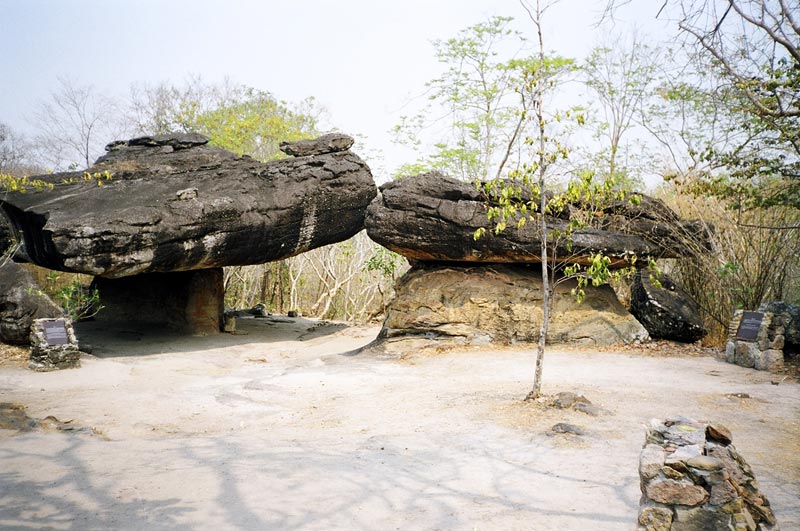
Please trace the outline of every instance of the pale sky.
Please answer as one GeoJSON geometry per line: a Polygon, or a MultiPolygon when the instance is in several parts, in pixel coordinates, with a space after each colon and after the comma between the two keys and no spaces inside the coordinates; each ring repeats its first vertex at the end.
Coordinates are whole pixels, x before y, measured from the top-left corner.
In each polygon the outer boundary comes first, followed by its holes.
{"type": "MultiPolygon", "coordinates": [[[[365,136],[366,150],[382,152],[388,170],[402,163],[408,155],[391,144],[389,130],[407,110],[408,99],[423,92],[424,84],[442,70],[435,60],[431,41],[455,36],[458,31],[495,15],[514,16],[520,30],[533,34],[518,0],[405,0],[399,3],[374,0],[283,0],[0,0],[0,120],[19,132],[30,133],[33,110],[57,85],[57,77],[66,77],[81,85],[92,84],[99,92],[125,97],[132,83],[183,82],[189,75],[200,75],[206,82],[229,80],[270,92],[280,99],[295,102],[311,95],[328,110],[331,124],[341,131],[365,136]]],[[[545,16],[545,47],[563,56],[582,58],[604,33],[633,28],[644,34],[669,31],[665,24],[654,19],[657,8],[649,2],[640,2],[624,13],[616,28],[595,28],[604,0],[561,0],[545,16]]]]}

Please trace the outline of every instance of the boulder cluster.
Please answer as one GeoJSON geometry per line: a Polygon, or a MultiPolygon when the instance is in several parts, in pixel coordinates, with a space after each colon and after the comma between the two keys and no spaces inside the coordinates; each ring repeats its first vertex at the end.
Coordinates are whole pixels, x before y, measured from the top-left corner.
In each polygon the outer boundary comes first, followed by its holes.
{"type": "MultiPolygon", "coordinates": [[[[222,328],[222,267],[271,262],[346,239],[365,228],[374,241],[406,257],[414,266],[398,284],[397,296],[388,311],[381,339],[424,338],[466,344],[536,342],[542,317],[539,258],[540,239],[535,222],[494,234],[486,212],[497,203],[476,185],[433,173],[409,176],[382,185],[378,194],[369,167],[350,150],[354,139],[336,132],[316,139],[281,144],[281,149],[291,157],[264,163],[212,146],[205,137],[195,134],[148,136],[108,144],[106,154],[87,170],[34,177],[51,185],[51,189],[3,194],[0,207],[21,245],[15,256],[46,268],[93,275],[105,308],[98,317],[152,321],[192,334],[216,333],[222,328]],[[486,229],[486,236],[475,239],[477,229],[486,229]]],[[[553,245],[555,261],[586,264],[596,252],[612,258],[611,267],[628,266],[632,257],[679,257],[684,237],[703,238],[703,229],[697,223],[682,221],[660,201],[642,195],[640,202],[618,201],[595,213],[592,224],[553,245]]],[[[566,283],[557,290],[549,342],[602,344],[639,341],[648,333],[622,306],[609,288],[588,288],[586,300],[579,305],[569,293],[574,284],[566,283]]],[[[549,227],[564,228],[586,207],[576,202],[547,219],[549,227]]]]}

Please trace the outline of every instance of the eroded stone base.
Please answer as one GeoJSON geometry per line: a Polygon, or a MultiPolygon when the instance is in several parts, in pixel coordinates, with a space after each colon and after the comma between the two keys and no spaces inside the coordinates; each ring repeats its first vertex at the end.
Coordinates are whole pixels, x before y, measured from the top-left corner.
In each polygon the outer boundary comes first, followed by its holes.
{"type": "MultiPolygon", "coordinates": [[[[440,346],[508,344],[537,341],[543,316],[542,305],[541,271],[536,266],[488,264],[477,266],[460,266],[445,264],[416,265],[398,281],[396,298],[390,303],[379,341],[384,351],[413,350],[433,344],[440,346]]],[[[635,342],[649,338],[646,330],[621,304],[610,286],[586,287],[586,298],[579,304],[570,291],[576,284],[572,281],[558,285],[554,298],[547,341],[551,344],[572,344],[603,345],[635,342]]]]}
{"type": "Polygon", "coordinates": [[[221,268],[194,271],[161,273],[149,273],[116,279],[96,277],[93,284],[99,291],[100,301],[104,308],[97,315],[97,320],[120,321],[130,321],[168,329],[194,335],[209,335],[221,332],[224,304],[223,272],[221,268]]]}

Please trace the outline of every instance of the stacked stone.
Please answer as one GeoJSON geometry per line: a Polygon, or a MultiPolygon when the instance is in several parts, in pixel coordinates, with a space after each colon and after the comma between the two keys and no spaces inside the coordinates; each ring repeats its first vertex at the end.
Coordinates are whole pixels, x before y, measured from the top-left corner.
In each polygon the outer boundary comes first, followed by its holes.
{"type": "Polygon", "coordinates": [[[754,341],[740,340],[735,337],[741,323],[744,312],[737,309],[729,327],[728,340],[726,346],[726,361],[745,367],[771,371],[783,369],[784,363],[784,355],[783,351],[785,339],[784,334],[785,328],[784,324],[789,322],[789,316],[785,314],[764,313],[757,337],[754,341]]]}
{"type": "Polygon", "coordinates": [[[721,424],[698,422],[684,417],[662,421],[652,420],[647,432],[646,443],[640,455],[639,471],[642,495],[640,506],[638,531],[766,531],[779,529],[767,499],[761,493],[751,468],[731,443],[731,432],[721,424]]]}
{"type": "Polygon", "coordinates": [[[41,372],[80,367],[80,358],[81,354],[70,318],[60,318],[58,319],[37,319],[33,321],[30,334],[31,349],[28,365],[30,369],[41,372]],[[63,325],[66,338],[64,344],[49,344],[45,329],[48,322],[58,322],[63,325]]]}
{"type": "Polygon", "coordinates": [[[759,312],[770,312],[776,314],[785,314],[788,319],[784,319],[784,335],[785,341],[783,350],[785,355],[795,354],[800,353],[800,304],[791,304],[781,301],[773,301],[759,306],[759,312]]]}

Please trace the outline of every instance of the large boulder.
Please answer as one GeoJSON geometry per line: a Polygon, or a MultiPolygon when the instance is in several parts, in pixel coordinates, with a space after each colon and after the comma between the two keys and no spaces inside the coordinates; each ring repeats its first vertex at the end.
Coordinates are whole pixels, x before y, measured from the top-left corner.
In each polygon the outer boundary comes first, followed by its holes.
{"type": "Polygon", "coordinates": [[[30,273],[18,264],[8,259],[4,260],[0,259],[0,342],[15,344],[28,344],[30,340],[31,323],[36,319],[63,317],[63,310],[40,290],[30,273]]]}
{"type": "Polygon", "coordinates": [[[695,301],[667,274],[662,273],[657,276],[646,271],[638,271],[634,277],[631,289],[631,312],[644,326],[653,338],[692,343],[704,337],[707,333],[699,314],[699,309],[695,301]]]}
{"type": "Polygon", "coordinates": [[[70,172],[34,177],[53,184],[53,190],[3,194],[0,205],[24,243],[24,250],[32,262],[50,269],[117,278],[145,273],[212,269],[224,266],[257,264],[289,257],[314,248],[344,240],[361,231],[367,205],[377,193],[369,167],[348,149],[353,140],[343,135],[327,135],[317,141],[305,141],[294,149],[292,144],[283,145],[285,151],[303,155],[264,163],[209,145],[207,139],[197,134],[174,134],[138,138],[109,144],[105,155],[84,172],[70,172]]]}
{"type": "MultiPolygon", "coordinates": [[[[492,234],[494,223],[487,219],[487,209],[495,203],[472,183],[464,182],[433,172],[404,178],[381,185],[379,196],[370,204],[365,224],[369,236],[378,243],[412,260],[505,263],[535,263],[540,261],[540,237],[535,223],[528,223],[521,229],[510,223],[507,229],[498,235],[492,234]],[[480,228],[486,229],[487,235],[475,240],[475,231],[480,228]]],[[[559,240],[555,249],[556,259],[574,263],[588,263],[591,254],[601,252],[612,259],[612,266],[628,266],[630,257],[678,257],[686,252],[682,239],[687,237],[704,238],[704,228],[694,222],[683,222],[660,201],[641,195],[641,202],[620,201],[612,205],[588,227],[574,232],[570,242],[565,237],[559,240]]],[[[548,216],[548,228],[565,231],[570,222],[570,218],[581,206],[576,204],[568,206],[559,217],[548,216]]]]}
{"type": "MultiPolygon", "coordinates": [[[[379,339],[374,347],[389,351],[408,351],[420,347],[470,345],[505,345],[538,341],[543,316],[541,272],[537,266],[514,265],[476,266],[418,263],[397,282],[395,299],[390,303],[379,339]]],[[[647,332],[619,302],[613,290],[608,286],[586,288],[586,298],[579,304],[569,290],[576,285],[568,280],[556,288],[547,340],[548,344],[570,344],[603,345],[634,342],[647,339],[647,332]]]]}
{"type": "Polygon", "coordinates": [[[784,323],[784,351],[792,353],[800,353],[800,305],[792,304],[780,301],[774,301],[762,304],[759,308],[759,312],[768,312],[776,314],[787,314],[790,322],[784,323]]]}

